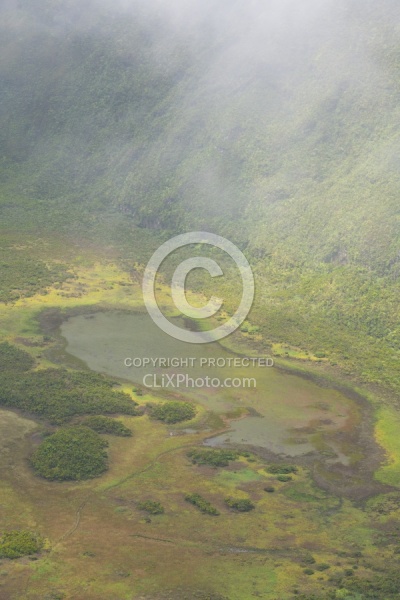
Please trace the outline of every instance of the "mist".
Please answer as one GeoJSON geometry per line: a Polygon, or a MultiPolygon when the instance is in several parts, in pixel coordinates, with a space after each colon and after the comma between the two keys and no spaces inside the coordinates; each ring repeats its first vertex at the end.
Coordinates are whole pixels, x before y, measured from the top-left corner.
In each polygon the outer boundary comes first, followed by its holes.
{"type": "MultiPolygon", "coordinates": [[[[89,2],[13,1],[2,3],[2,40],[1,66],[3,159],[10,165],[20,164],[27,174],[16,187],[19,194],[52,201],[66,197],[79,203],[88,198],[87,211],[116,209],[143,227],[180,230],[196,225],[219,231],[239,219],[244,223],[239,234],[246,238],[246,220],[266,221],[265,209],[274,211],[273,219],[280,219],[279,210],[300,192],[303,197],[329,180],[354,151],[354,135],[348,121],[357,120],[367,136],[373,138],[383,106],[392,111],[393,85],[391,69],[379,59],[379,44],[396,36],[395,23],[387,18],[400,10],[387,0],[388,12],[373,2],[310,0],[299,3],[294,0],[216,2],[151,0],[147,2],[93,0],[89,2]],[[370,24],[376,28],[371,37],[370,24]]],[[[385,151],[375,147],[374,152],[384,157],[385,151]]]]}

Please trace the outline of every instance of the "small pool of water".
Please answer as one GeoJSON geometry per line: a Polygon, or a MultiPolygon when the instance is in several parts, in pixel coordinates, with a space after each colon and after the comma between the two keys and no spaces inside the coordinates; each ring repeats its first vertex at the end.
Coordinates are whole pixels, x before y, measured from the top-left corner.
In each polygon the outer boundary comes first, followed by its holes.
{"type": "MultiPolygon", "coordinates": [[[[231,443],[263,447],[276,453],[292,456],[304,455],[321,446],[321,433],[333,432],[346,427],[355,410],[354,403],[336,390],[318,387],[314,382],[272,368],[255,366],[243,367],[200,367],[200,359],[228,359],[236,356],[215,342],[208,344],[189,344],[173,339],[159,329],[147,314],[111,311],[69,318],[61,327],[61,332],[67,342],[67,352],[85,362],[89,368],[143,386],[143,378],[147,376],[146,382],[152,383],[155,379],[161,386],[163,375],[166,390],[194,399],[209,409],[221,414],[233,411],[239,407],[251,409],[251,416],[232,422],[230,431],[205,442],[213,447],[231,443]],[[194,378],[217,377],[222,383],[228,378],[254,378],[257,387],[232,388],[213,386],[198,388],[188,387],[183,384],[178,388],[167,387],[166,375],[175,377],[179,374],[194,378]],[[185,367],[146,366],[128,367],[124,365],[125,358],[136,359],[192,359],[193,366],[185,367]]],[[[332,451],[336,453],[338,461],[347,462],[346,455],[332,445],[332,451]]]]}

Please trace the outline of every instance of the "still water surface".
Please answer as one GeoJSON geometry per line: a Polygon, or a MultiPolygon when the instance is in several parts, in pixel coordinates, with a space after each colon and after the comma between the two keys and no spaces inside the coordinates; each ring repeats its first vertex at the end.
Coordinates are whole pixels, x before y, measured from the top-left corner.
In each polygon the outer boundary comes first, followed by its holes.
{"type": "Polygon", "coordinates": [[[211,387],[199,389],[182,387],[168,390],[192,398],[215,412],[222,414],[240,407],[249,407],[254,415],[232,422],[230,432],[208,440],[208,445],[222,445],[226,442],[248,444],[291,456],[306,454],[321,446],[321,433],[324,433],[331,450],[335,450],[338,461],[347,462],[346,456],[335,446],[329,443],[329,433],[344,428],[355,408],[353,402],[336,390],[321,388],[311,381],[267,367],[236,367],[214,368],[200,367],[200,358],[232,358],[236,355],[216,343],[198,345],[185,343],[170,337],[159,329],[146,314],[111,311],[69,318],[61,327],[61,332],[67,342],[67,351],[87,364],[90,369],[130,381],[142,386],[144,376],[149,375],[145,382],[152,382],[154,374],[161,383],[161,375],[182,373],[194,378],[217,377],[223,382],[226,378],[254,378],[258,384],[256,388],[231,388],[211,387]],[[165,358],[189,358],[194,359],[194,367],[125,367],[124,359],[165,358]]]}

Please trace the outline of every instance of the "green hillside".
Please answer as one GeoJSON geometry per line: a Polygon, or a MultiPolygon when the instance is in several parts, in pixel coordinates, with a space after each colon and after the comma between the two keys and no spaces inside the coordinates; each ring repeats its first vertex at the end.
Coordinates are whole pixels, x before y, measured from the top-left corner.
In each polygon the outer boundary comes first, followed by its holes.
{"type": "Polygon", "coordinates": [[[258,32],[252,22],[240,21],[240,6],[223,3],[219,14],[206,15],[198,28],[175,28],[160,15],[136,5],[128,11],[107,8],[97,1],[84,7],[75,2],[18,2],[18,11],[3,7],[3,48],[1,64],[2,136],[5,208],[9,210],[10,194],[35,205],[38,211],[48,202],[58,212],[83,213],[117,210],[139,227],[178,229],[206,226],[240,238],[256,253],[282,255],[287,261],[330,260],[346,255],[348,260],[388,271],[396,262],[396,164],[398,69],[395,19],[399,11],[394,3],[344,2],[318,10],[287,30],[276,29],[275,39],[264,41],[264,35],[274,32],[275,23],[261,22],[258,32]],[[222,29],[213,21],[223,17],[227,21],[222,29]],[[235,225],[240,219],[243,230],[239,237],[235,225]]]}
{"type": "Polygon", "coordinates": [[[225,235],[243,247],[256,270],[258,290],[252,319],[263,326],[267,338],[326,354],[349,373],[357,373],[365,382],[378,382],[400,392],[397,370],[400,335],[398,311],[400,260],[399,172],[400,10],[397,2],[345,1],[319,6],[311,1],[297,8],[288,3],[262,11],[255,22],[256,5],[224,2],[217,7],[193,3],[192,11],[159,5],[90,3],[39,1],[4,4],[1,10],[3,50],[0,58],[2,214],[4,224],[19,231],[60,232],[68,237],[106,240],[128,253],[145,262],[158,240],[171,233],[201,229],[225,235]]]}

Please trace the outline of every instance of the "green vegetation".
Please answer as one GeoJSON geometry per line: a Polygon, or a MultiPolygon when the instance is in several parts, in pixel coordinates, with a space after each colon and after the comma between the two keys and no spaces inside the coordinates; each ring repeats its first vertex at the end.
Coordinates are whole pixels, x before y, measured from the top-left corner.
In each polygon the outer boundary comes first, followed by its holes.
{"type": "Polygon", "coordinates": [[[0,262],[0,302],[7,302],[14,301],[22,297],[30,297],[37,293],[45,293],[47,287],[57,282],[65,281],[69,276],[66,266],[54,264],[49,266],[40,260],[27,256],[27,253],[20,249],[10,248],[2,248],[2,258],[0,262]]]}
{"type": "Polygon", "coordinates": [[[149,405],[150,414],[152,418],[159,420],[168,424],[172,424],[193,419],[196,415],[196,409],[192,404],[185,402],[173,401],[155,405],[149,405]]]}
{"type": "Polygon", "coordinates": [[[273,474],[286,474],[295,473],[298,471],[297,467],[293,465],[283,464],[273,464],[275,465],[270,465],[266,467],[266,471],[273,474]]]}
{"type": "MultiPolygon", "coordinates": [[[[384,576],[377,576],[371,579],[367,578],[358,579],[354,577],[354,569],[345,569],[340,575],[330,578],[330,582],[336,584],[336,591],[329,591],[315,595],[305,595],[301,594],[296,596],[300,600],[378,600],[382,599],[386,600],[395,600],[398,596],[398,588],[399,578],[397,573],[393,572],[384,576]]],[[[316,572],[312,569],[307,568],[302,572],[307,575],[312,575],[316,572]]]]}
{"type": "Polygon", "coordinates": [[[279,475],[275,478],[279,481],[282,482],[288,482],[292,480],[292,476],[288,475],[279,475]]]}
{"type": "Polygon", "coordinates": [[[137,506],[141,510],[146,511],[148,514],[155,515],[163,514],[165,512],[164,508],[160,502],[148,500],[147,501],[139,502],[137,506]]]}
{"type": "Polygon", "coordinates": [[[0,373],[10,371],[19,373],[27,371],[33,367],[35,362],[29,353],[26,352],[7,342],[0,343],[0,373]]]}
{"type": "Polygon", "coordinates": [[[107,417],[98,415],[100,416],[91,416],[84,419],[80,424],[90,428],[98,433],[107,434],[123,437],[128,437],[132,436],[132,431],[127,427],[120,421],[107,417]]]}
{"type": "Polygon", "coordinates": [[[92,372],[68,371],[64,369],[48,369],[16,375],[7,373],[0,374],[0,406],[21,409],[25,411],[42,417],[55,424],[63,424],[74,416],[88,414],[122,414],[133,415],[137,414],[134,401],[125,393],[113,390],[114,382],[107,378],[92,372]]]}
{"type": "Polygon", "coordinates": [[[317,565],[316,564],[315,569],[318,571],[324,571],[329,569],[332,567],[328,564],[326,563],[322,563],[317,565]]]}
{"type": "Polygon", "coordinates": [[[362,600],[376,600],[378,597],[386,600],[398,599],[398,591],[400,588],[400,575],[398,571],[394,570],[384,574],[380,574],[372,578],[360,579],[353,577],[354,573],[351,569],[347,575],[350,578],[345,580],[344,587],[350,592],[362,594],[361,595],[362,600]]]}
{"type": "Polygon", "coordinates": [[[378,442],[386,449],[387,455],[387,463],[382,465],[376,474],[377,478],[384,483],[400,488],[400,438],[398,434],[400,425],[400,413],[394,408],[383,405],[379,407],[376,413],[377,420],[376,431],[376,437],[378,442]]]}
{"type": "Polygon", "coordinates": [[[202,465],[206,465],[216,467],[224,467],[228,466],[230,462],[236,460],[240,454],[236,451],[220,449],[205,449],[199,448],[188,451],[187,455],[193,464],[202,465]]]}
{"type": "Polygon", "coordinates": [[[36,473],[47,479],[60,481],[67,480],[84,480],[99,476],[107,470],[107,453],[105,449],[109,444],[88,427],[78,426],[61,429],[44,440],[34,453],[31,460],[36,473]]]}
{"type": "Polygon", "coordinates": [[[21,530],[11,530],[13,531],[4,532],[0,538],[0,558],[16,559],[25,556],[36,554],[43,548],[43,541],[41,537],[29,531],[21,530]]]}
{"type": "Polygon", "coordinates": [[[246,321],[245,321],[241,327],[241,331],[245,333],[254,334],[260,331],[260,327],[255,325],[252,325],[246,321]]]}
{"type": "Polygon", "coordinates": [[[248,499],[238,498],[233,498],[229,497],[225,499],[225,501],[226,505],[230,508],[236,511],[241,512],[248,512],[254,509],[255,509],[255,505],[248,499]]]}
{"type": "Polygon", "coordinates": [[[217,516],[221,513],[214,507],[204,498],[200,495],[196,493],[192,493],[185,496],[185,501],[195,506],[202,512],[210,515],[217,516]]]}

